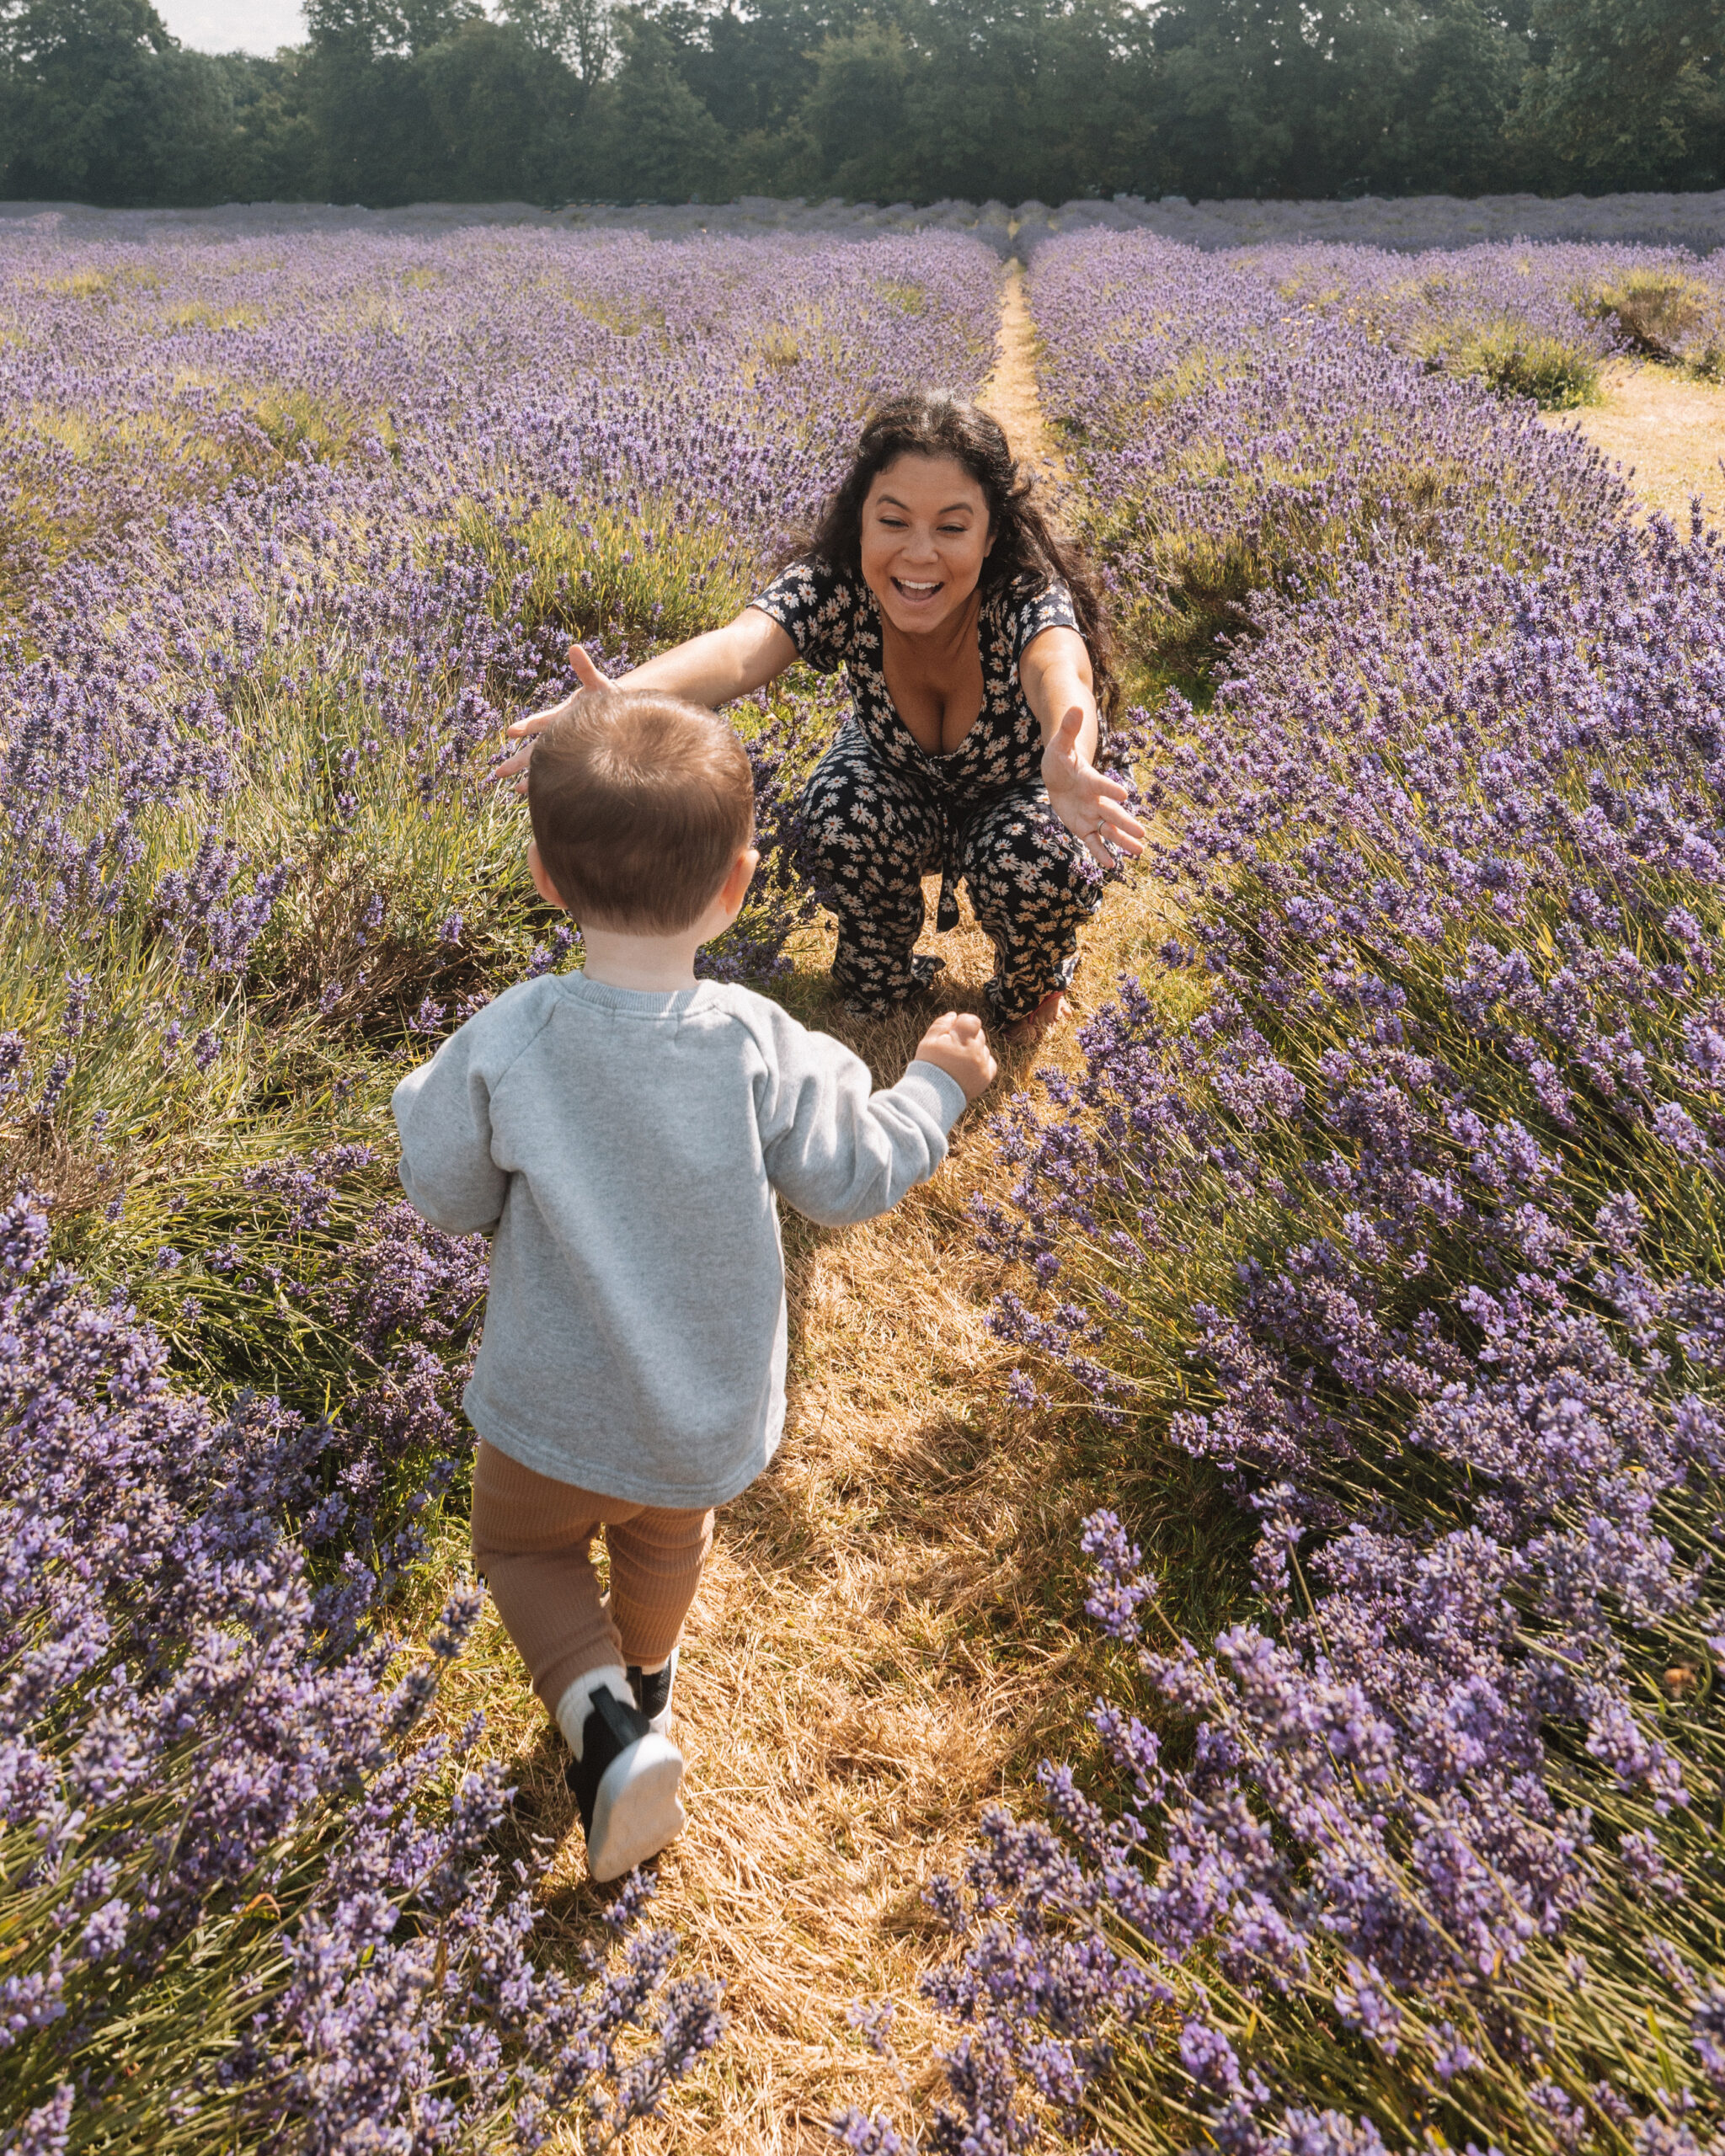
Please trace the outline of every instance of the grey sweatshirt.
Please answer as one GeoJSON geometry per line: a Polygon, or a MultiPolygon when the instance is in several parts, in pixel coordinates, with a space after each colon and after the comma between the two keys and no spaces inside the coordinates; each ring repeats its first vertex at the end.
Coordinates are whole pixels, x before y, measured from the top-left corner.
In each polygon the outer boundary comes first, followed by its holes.
{"type": "Polygon", "coordinates": [[[964,1095],[950,1075],[919,1060],[895,1087],[873,1093],[867,1066],[835,1040],[803,1027],[772,1002],[744,989],[708,983],[671,995],[617,990],[574,974],[517,984],[464,1025],[394,1091],[403,1184],[417,1210],[446,1231],[494,1230],[483,1342],[464,1406],[478,1433],[518,1461],[556,1480],[626,1500],[690,1508],[725,1502],[759,1475],[777,1448],[783,1422],[788,1319],[775,1192],[820,1225],[857,1223],[888,1209],[940,1166],[964,1095]]]}

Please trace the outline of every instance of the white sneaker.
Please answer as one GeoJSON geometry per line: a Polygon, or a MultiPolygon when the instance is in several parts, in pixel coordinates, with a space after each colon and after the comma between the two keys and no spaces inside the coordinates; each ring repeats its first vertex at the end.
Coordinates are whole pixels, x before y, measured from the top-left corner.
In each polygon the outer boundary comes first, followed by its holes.
{"type": "Polygon", "coordinates": [[[679,1793],[685,1767],[681,1754],[661,1732],[654,1729],[632,1700],[621,1700],[608,1687],[594,1689],[587,1697],[579,1757],[572,1756],[565,1776],[576,1797],[586,1843],[590,1874],[599,1883],[617,1878],[663,1849],[682,1829],[686,1819],[679,1793]]]}

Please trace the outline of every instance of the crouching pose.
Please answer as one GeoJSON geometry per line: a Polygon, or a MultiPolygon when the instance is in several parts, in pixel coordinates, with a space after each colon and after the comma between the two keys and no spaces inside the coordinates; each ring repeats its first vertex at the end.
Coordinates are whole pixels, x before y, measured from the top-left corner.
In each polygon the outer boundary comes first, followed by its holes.
{"type": "Polygon", "coordinates": [[[539,1695],[563,1732],[593,1877],[611,1880],[662,1849],[682,1827],[682,1758],[667,1732],[678,1642],[712,1539],[713,1511],[752,1482],[777,1449],[783,1420],[788,1316],[775,1193],[820,1224],[857,1223],[888,1209],[943,1161],[949,1129],[996,1070],[977,1019],[948,1013],[931,1026],[900,1083],[876,1093],[862,1062],[750,990],[695,980],[694,955],[738,915],[756,864],[750,766],[736,735],[711,713],[664,693],[600,693],[569,704],[537,737],[529,771],[530,868],[540,894],[571,911],[583,932],[585,971],[517,983],[464,1025],[395,1091],[403,1186],[419,1212],[446,1230],[494,1235],[482,1348],[464,1404],[479,1438],[473,1499],[473,1556],[539,1695]],[[592,1550],[602,1529],[610,1562],[610,1593],[601,1597],[592,1550]]]}
{"type": "MultiPolygon", "coordinates": [[[[878,1016],[930,987],[943,959],[916,948],[925,921],[923,875],[941,873],[937,929],[959,925],[955,887],[962,878],[996,955],[985,995],[991,1019],[1014,1044],[1034,1043],[1060,1017],[1083,924],[1101,901],[1101,871],[1142,852],[1145,829],[1124,806],[1127,787],[1095,766],[1103,706],[1114,701],[1104,609],[1081,558],[1049,526],[998,424],[979,408],[940,392],[921,392],[884,404],[865,425],[850,469],[798,553],[731,622],[655,655],[627,677],[628,685],[718,704],[766,684],[802,659],[822,671],[846,670],[853,711],[810,778],[802,804],[804,872],[838,923],[832,982],[852,1011],[878,1016]]],[[[583,695],[608,686],[584,649],[570,652],[583,695]]],[[[511,736],[531,735],[550,712],[517,721],[511,736]]],[[[499,776],[520,772],[525,750],[499,766],[499,776]]]]}

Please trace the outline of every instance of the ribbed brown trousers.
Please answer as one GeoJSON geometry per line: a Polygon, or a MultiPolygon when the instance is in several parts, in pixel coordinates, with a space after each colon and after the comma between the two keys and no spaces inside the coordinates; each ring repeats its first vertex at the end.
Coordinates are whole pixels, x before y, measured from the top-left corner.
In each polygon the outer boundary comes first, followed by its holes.
{"type": "Polygon", "coordinates": [[[676,1646],[712,1542],[713,1512],[652,1507],[585,1491],[540,1475],[481,1439],[475,1462],[472,1513],[473,1556],[541,1699],[553,1715],[569,1684],[591,1670],[616,1665],[659,1668],[676,1646]],[[602,1527],[610,1562],[610,1596],[601,1598],[591,1545],[602,1527]]]}

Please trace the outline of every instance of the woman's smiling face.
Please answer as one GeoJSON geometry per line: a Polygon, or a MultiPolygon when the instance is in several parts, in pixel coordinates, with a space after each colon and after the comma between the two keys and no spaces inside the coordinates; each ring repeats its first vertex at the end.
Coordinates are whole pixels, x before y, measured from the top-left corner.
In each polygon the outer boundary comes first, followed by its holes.
{"type": "Polygon", "coordinates": [[[906,633],[921,634],[940,627],[973,595],[992,542],[984,490],[955,458],[905,453],[876,475],[863,503],[861,519],[861,561],[863,578],[892,626],[906,633]]]}

